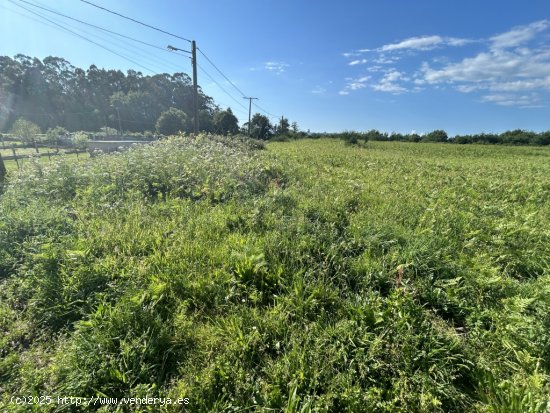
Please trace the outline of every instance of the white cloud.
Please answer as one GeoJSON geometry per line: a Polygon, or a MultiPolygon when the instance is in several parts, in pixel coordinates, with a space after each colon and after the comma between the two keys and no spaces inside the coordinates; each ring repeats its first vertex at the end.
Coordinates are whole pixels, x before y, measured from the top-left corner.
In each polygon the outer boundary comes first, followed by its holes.
{"type": "Polygon", "coordinates": [[[311,93],[316,94],[323,94],[327,92],[326,88],[320,86],[316,86],[312,91],[311,89],[311,93]]]}
{"type": "Polygon", "coordinates": [[[283,73],[290,66],[288,63],[275,61],[269,61],[264,63],[264,69],[274,73],[279,74],[283,73]]]}
{"type": "Polygon", "coordinates": [[[474,40],[469,39],[459,38],[447,37],[446,40],[447,44],[451,46],[457,46],[457,47],[466,45],[467,44],[474,42],[474,40]]]}
{"type": "Polygon", "coordinates": [[[432,49],[443,42],[443,37],[436,35],[432,36],[413,37],[409,38],[397,43],[389,44],[383,46],[378,49],[383,52],[384,52],[402,49],[428,50],[432,49]]]}
{"type": "Polygon", "coordinates": [[[435,49],[435,48],[445,46],[462,46],[473,41],[469,39],[448,37],[444,37],[437,35],[432,35],[430,36],[425,36],[411,37],[396,43],[384,45],[376,50],[380,52],[386,52],[406,49],[423,51],[435,49]]]}
{"type": "MultiPolygon", "coordinates": [[[[422,90],[428,87],[443,89],[452,88],[462,93],[482,93],[481,101],[504,106],[537,107],[544,103],[540,96],[532,93],[550,92],[550,45],[548,41],[550,29],[550,20],[540,20],[527,25],[514,27],[508,31],[480,40],[435,35],[410,37],[400,41],[383,45],[373,49],[360,49],[348,65],[354,66],[365,60],[358,55],[369,52],[374,54],[368,60],[366,71],[382,77],[368,85],[373,90],[397,94],[422,90]],[[420,68],[413,69],[407,74],[399,66],[402,60],[418,52],[439,49],[446,47],[459,47],[474,42],[484,49],[470,55],[454,61],[441,53],[437,56],[430,56],[430,63],[424,62],[420,68]],[[393,68],[387,69],[389,63],[393,68]]],[[[364,88],[368,83],[348,78],[346,86],[343,90],[346,94],[353,90],[364,88]]]]}
{"type": "Polygon", "coordinates": [[[529,90],[537,88],[543,88],[550,89],[550,52],[546,50],[536,50],[522,49],[518,51],[509,51],[500,49],[480,53],[473,57],[466,58],[459,62],[449,64],[439,69],[433,69],[426,63],[422,68],[423,80],[428,83],[435,84],[444,82],[453,83],[461,82],[466,83],[458,86],[460,91],[465,92],[473,91],[480,88],[485,88],[495,90],[529,90]]]}
{"type": "Polygon", "coordinates": [[[356,58],[347,64],[352,66],[362,63],[366,63],[366,59],[357,59],[361,54],[373,52],[379,55],[372,61],[377,64],[389,64],[394,63],[402,57],[395,52],[402,52],[407,50],[412,51],[423,51],[432,50],[439,47],[450,46],[462,46],[474,41],[469,39],[450,37],[445,37],[437,35],[431,35],[429,36],[420,36],[407,38],[399,42],[387,44],[377,48],[371,49],[364,48],[351,52],[342,53],[345,58],[355,57],[356,58]]]}
{"type": "Polygon", "coordinates": [[[482,96],[481,99],[482,102],[487,102],[494,103],[501,106],[509,106],[532,107],[539,107],[540,98],[537,94],[534,93],[526,95],[504,94],[493,94],[482,96]]]}
{"type": "Polygon", "coordinates": [[[374,63],[379,64],[391,64],[395,63],[400,60],[400,57],[395,56],[389,57],[383,54],[380,55],[380,56],[374,59],[373,60],[374,63]]]}
{"type": "Polygon", "coordinates": [[[456,87],[457,90],[463,93],[470,93],[479,89],[480,88],[476,85],[460,85],[456,87]]]}
{"type": "Polygon", "coordinates": [[[397,94],[403,93],[409,90],[396,82],[401,81],[406,81],[411,80],[401,72],[400,72],[395,69],[390,69],[380,80],[377,84],[372,85],[372,88],[377,91],[386,92],[390,93],[397,94]]]}
{"type": "Polygon", "coordinates": [[[356,78],[346,78],[347,83],[343,89],[338,93],[341,95],[347,95],[352,91],[353,91],[365,88],[367,86],[367,82],[371,79],[371,76],[366,75],[368,76],[364,76],[356,78]]]}
{"type": "Polygon", "coordinates": [[[361,82],[353,82],[349,84],[348,85],[349,89],[352,90],[356,90],[361,89],[366,87],[366,84],[361,82]]]}
{"type": "Polygon", "coordinates": [[[435,69],[424,63],[421,69],[422,76],[417,83],[422,83],[434,85],[447,84],[452,84],[458,92],[469,93],[480,91],[488,91],[493,93],[484,95],[480,100],[503,106],[540,107],[540,98],[532,94],[524,94],[533,91],[550,91],[550,47],[534,48],[526,47],[524,43],[535,40],[538,33],[550,27],[550,21],[540,21],[526,26],[515,28],[505,33],[492,37],[487,50],[453,63],[446,64],[439,68],[435,69]]]}
{"type": "Polygon", "coordinates": [[[550,75],[545,78],[525,80],[519,80],[506,82],[496,83],[489,85],[489,89],[495,91],[519,91],[539,89],[550,89],[550,75]]]}
{"type": "Polygon", "coordinates": [[[535,37],[538,33],[547,29],[550,25],[550,21],[546,20],[542,20],[523,26],[518,26],[507,32],[494,36],[490,38],[492,48],[497,49],[516,47],[527,42],[535,37]]]}
{"type": "Polygon", "coordinates": [[[399,85],[392,83],[386,83],[382,82],[372,86],[374,90],[378,91],[391,93],[398,94],[402,93],[407,92],[407,89],[399,85]]]}
{"type": "Polygon", "coordinates": [[[540,98],[532,94],[524,94],[533,91],[550,91],[550,48],[537,46],[535,41],[540,33],[550,28],[550,21],[542,20],[524,26],[516,27],[507,32],[496,35],[490,38],[486,50],[457,62],[444,64],[441,68],[435,69],[424,63],[421,69],[422,74],[417,83],[437,85],[442,84],[452,84],[458,92],[469,93],[477,91],[493,92],[485,95],[480,100],[504,106],[511,106],[530,107],[539,106],[540,98]]]}
{"type": "Polygon", "coordinates": [[[372,72],[378,72],[382,70],[383,69],[382,66],[376,65],[372,66],[369,66],[367,69],[367,71],[372,72]]]}
{"type": "Polygon", "coordinates": [[[365,64],[369,61],[366,59],[356,59],[358,60],[354,60],[348,63],[348,65],[352,66],[361,64],[365,64]]]}

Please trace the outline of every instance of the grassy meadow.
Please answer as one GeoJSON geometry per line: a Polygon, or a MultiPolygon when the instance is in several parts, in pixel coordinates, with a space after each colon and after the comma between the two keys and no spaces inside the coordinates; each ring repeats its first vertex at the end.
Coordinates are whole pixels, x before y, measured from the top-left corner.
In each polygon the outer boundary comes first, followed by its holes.
{"type": "Polygon", "coordinates": [[[549,412],[550,382],[550,148],[373,142],[357,145],[326,139],[263,144],[242,138],[176,137],[120,153],[75,161],[61,157],[46,163],[30,160],[21,171],[10,170],[8,183],[0,197],[0,412],[117,411],[188,412],[549,412]],[[29,406],[12,403],[11,396],[92,397],[164,397],[189,399],[188,406],[62,406],[55,403],[29,406]]]}

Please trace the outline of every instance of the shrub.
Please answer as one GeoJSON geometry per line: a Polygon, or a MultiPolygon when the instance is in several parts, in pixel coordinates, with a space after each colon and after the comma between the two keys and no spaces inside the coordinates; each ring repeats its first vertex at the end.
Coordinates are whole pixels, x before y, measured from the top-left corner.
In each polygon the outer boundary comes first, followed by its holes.
{"type": "Polygon", "coordinates": [[[41,131],[39,126],[33,123],[22,118],[18,118],[12,127],[11,133],[19,137],[28,144],[34,142],[41,131]]]}
{"type": "Polygon", "coordinates": [[[186,132],[190,130],[190,122],[186,113],[178,109],[170,108],[168,111],[162,112],[156,123],[156,131],[161,134],[166,135],[171,135],[175,134],[179,132],[186,132]]]}

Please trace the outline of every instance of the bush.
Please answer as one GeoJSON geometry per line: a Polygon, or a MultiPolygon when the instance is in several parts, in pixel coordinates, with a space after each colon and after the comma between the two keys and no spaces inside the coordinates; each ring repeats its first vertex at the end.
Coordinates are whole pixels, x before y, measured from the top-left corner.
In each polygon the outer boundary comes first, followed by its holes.
{"type": "Polygon", "coordinates": [[[179,132],[186,132],[190,131],[190,122],[188,117],[186,113],[178,109],[174,108],[170,108],[168,111],[162,112],[156,123],[156,129],[158,133],[165,135],[171,135],[176,134],[179,132]]]}
{"type": "Polygon", "coordinates": [[[35,142],[36,138],[41,132],[41,130],[39,126],[33,123],[22,118],[19,118],[14,124],[12,128],[11,133],[20,137],[23,141],[27,143],[27,144],[35,142]]]}
{"type": "Polygon", "coordinates": [[[59,144],[60,142],[61,141],[66,140],[69,135],[69,132],[64,128],[60,126],[56,126],[58,127],[48,129],[46,133],[46,138],[45,142],[49,143],[50,144],[59,144]]]}
{"type": "Polygon", "coordinates": [[[87,143],[90,139],[90,135],[85,132],[81,131],[72,135],[72,142],[75,148],[82,149],[86,148],[87,144],[87,143]]]}

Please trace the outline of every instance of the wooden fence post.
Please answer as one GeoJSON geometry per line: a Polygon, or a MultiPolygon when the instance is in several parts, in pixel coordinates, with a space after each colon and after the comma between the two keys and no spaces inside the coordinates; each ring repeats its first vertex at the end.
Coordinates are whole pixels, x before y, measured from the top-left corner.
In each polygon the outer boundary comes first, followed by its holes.
{"type": "Polygon", "coordinates": [[[17,165],[17,168],[20,169],[20,167],[17,156],[16,152],[15,147],[16,146],[12,145],[12,152],[17,165]]]}
{"type": "Polygon", "coordinates": [[[2,155],[0,152],[0,190],[3,185],[7,172],[4,162],[2,155]]]}

